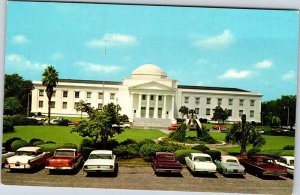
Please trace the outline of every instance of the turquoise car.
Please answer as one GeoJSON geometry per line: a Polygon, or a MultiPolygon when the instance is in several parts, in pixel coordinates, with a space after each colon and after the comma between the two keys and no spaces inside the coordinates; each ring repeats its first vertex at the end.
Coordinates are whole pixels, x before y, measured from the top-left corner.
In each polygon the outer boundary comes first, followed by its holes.
{"type": "Polygon", "coordinates": [[[215,160],[215,163],[217,167],[217,170],[224,175],[244,175],[245,173],[245,168],[241,165],[236,157],[227,155],[225,156],[221,156],[221,160],[215,160]]]}

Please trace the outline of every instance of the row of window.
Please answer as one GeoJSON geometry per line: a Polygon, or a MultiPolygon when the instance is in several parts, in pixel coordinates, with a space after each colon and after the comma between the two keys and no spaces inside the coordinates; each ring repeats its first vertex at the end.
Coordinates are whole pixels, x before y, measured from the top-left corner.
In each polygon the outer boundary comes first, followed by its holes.
{"type": "MultiPolygon", "coordinates": [[[[184,103],[189,103],[190,97],[186,96],[184,98],[184,103]]],[[[200,97],[196,97],[195,100],[195,104],[200,104],[200,97]]],[[[240,99],[239,102],[239,106],[244,106],[244,99],[240,99]]],[[[222,100],[222,98],[218,98],[217,101],[218,101],[218,105],[222,105],[223,98],[222,100]]],[[[209,104],[207,105],[211,104],[211,98],[206,98],[206,104],[209,104]]],[[[228,99],[228,105],[233,105],[233,99],[228,99]]],[[[255,100],[250,100],[250,106],[254,106],[255,104],[255,100]]]]}
{"type": "MultiPolygon", "coordinates": [[[[206,111],[206,115],[211,115],[211,110],[213,109],[207,108],[206,111]]],[[[244,113],[244,111],[243,110],[239,110],[239,117],[241,117],[244,113]]],[[[254,110],[250,110],[250,117],[254,117],[254,110]]],[[[229,116],[232,116],[232,109],[228,109],[229,113],[229,116]]],[[[199,108],[196,108],[195,110],[196,114],[199,114],[199,108]]]]}
{"type": "MultiPolygon", "coordinates": [[[[68,102],[62,102],[62,109],[67,109],[68,107],[68,102]]],[[[51,101],[50,106],[51,108],[55,108],[56,107],[55,102],[56,101],[51,101]]],[[[44,106],[44,101],[39,101],[39,108],[43,108],[44,106]]],[[[74,109],[77,109],[79,104],[80,103],[76,102],[74,104],[74,109]]],[[[102,103],[98,103],[98,109],[102,109],[103,105],[102,103]]],[[[88,106],[91,106],[91,103],[87,103],[88,106]]]]}
{"type": "MultiPolygon", "coordinates": [[[[158,101],[162,101],[162,97],[160,94],[158,97],[158,101]]],[[[142,100],[146,100],[146,95],[142,95],[142,100]]],[[[154,95],[150,95],[150,100],[154,100],[154,95]]]]}
{"type": "MultiPolygon", "coordinates": [[[[74,92],[74,97],[76,98],[80,98],[80,93],[84,93],[83,92],[77,91],[74,92]]],[[[69,94],[69,92],[67,91],[63,91],[63,98],[67,98],[69,94]]],[[[98,95],[98,99],[103,99],[104,95],[103,92],[99,92],[98,95]]],[[[91,98],[92,92],[86,92],[86,98],[91,98]]],[[[44,96],[44,90],[39,90],[39,96],[42,97],[44,96]]],[[[115,99],[115,93],[110,93],[110,99],[115,99]]],[[[56,95],[56,91],[54,91],[52,97],[55,97],[56,95]]]]}

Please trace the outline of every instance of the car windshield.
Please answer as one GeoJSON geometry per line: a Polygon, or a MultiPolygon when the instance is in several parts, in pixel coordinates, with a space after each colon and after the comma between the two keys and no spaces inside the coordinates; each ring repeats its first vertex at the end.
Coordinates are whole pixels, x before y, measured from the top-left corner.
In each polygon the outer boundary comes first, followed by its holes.
{"type": "Polygon", "coordinates": [[[89,157],[89,159],[112,159],[112,156],[109,154],[91,154],[89,157]]]}
{"type": "Polygon", "coordinates": [[[74,151],[62,150],[57,150],[55,154],[57,156],[75,156],[74,151]]]}
{"type": "Polygon", "coordinates": [[[24,156],[22,155],[27,156],[35,156],[36,153],[31,151],[18,151],[17,150],[16,155],[21,156],[21,155],[24,156]]]}
{"type": "Polygon", "coordinates": [[[175,161],[175,156],[160,156],[156,159],[158,159],[158,161],[175,161]]]}
{"type": "Polygon", "coordinates": [[[294,160],[290,160],[289,166],[290,165],[294,165],[294,160]]]}
{"type": "Polygon", "coordinates": [[[211,161],[211,158],[210,157],[202,156],[195,156],[194,159],[195,161],[202,162],[211,161]]]}
{"type": "Polygon", "coordinates": [[[226,162],[231,163],[238,163],[236,159],[227,159],[226,162]]]}

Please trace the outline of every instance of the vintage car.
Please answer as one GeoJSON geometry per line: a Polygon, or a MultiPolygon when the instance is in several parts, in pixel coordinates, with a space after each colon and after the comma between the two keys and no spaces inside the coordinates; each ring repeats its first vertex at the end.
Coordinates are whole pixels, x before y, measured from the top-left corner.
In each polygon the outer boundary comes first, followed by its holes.
{"type": "Polygon", "coordinates": [[[1,160],[2,164],[1,167],[3,167],[5,165],[6,161],[6,159],[14,155],[16,153],[14,152],[7,152],[3,146],[2,148],[2,162],[1,160]]]}
{"type": "Polygon", "coordinates": [[[226,125],[215,125],[214,124],[213,129],[219,130],[223,129],[227,129],[226,125]]]}
{"type": "Polygon", "coordinates": [[[209,174],[215,174],[217,171],[216,165],[214,164],[210,155],[201,153],[192,153],[187,157],[185,157],[185,161],[188,168],[189,169],[194,173],[209,174]]]}
{"type": "Polygon", "coordinates": [[[264,176],[282,176],[287,175],[287,168],[277,164],[273,158],[265,156],[253,155],[255,156],[251,156],[248,160],[247,158],[239,160],[241,164],[245,167],[246,171],[252,172],[253,173],[261,177],[264,176]]]}
{"type": "Polygon", "coordinates": [[[91,152],[88,159],[84,164],[83,169],[83,171],[88,173],[95,172],[109,172],[117,174],[118,170],[118,166],[116,162],[116,155],[114,155],[112,151],[108,150],[95,150],[91,152]]]}
{"type": "Polygon", "coordinates": [[[170,124],[172,125],[168,126],[168,130],[177,130],[178,126],[179,128],[178,124],[170,124]]]}
{"type": "Polygon", "coordinates": [[[116,127],[125,128],[130,128],[130,124],[126,123],[120,123],[119,125],[117,124],[113,124],[112,127],[116,127]]]}
{"type": "Polygon", "coordinates": [[[15,155],[10,157],[6,159],[7,161],[7,165],[6,163],[5,168],[7,168],[11,170],[24,169],[33,169],[41,167],[44,167],[46,163],[46,160],[50,157],[50,153],[46,152],[43,152],[40,147],[35,147],[29,146],[31,147],[24,147],[20,148],[16,151],[15,155]]]}
{"type": "Polygon", "coordinates": [[[244,175],[245,173],[245,168],[241,165],[236,157],[227,155],[225,156],[221,156],[221,160],[217,160],[216,158],[215,163],[217,167],[217,170],[223,174],[224,175],[244,175]]]}
{"type": "Polygon", "coordinates": [[[159,173],[180,173],[182,170],[182,166],[179,161],[176,160],[176,157],[174,153],[168,152],[156,152],[154,155],[153,159],[152,164],[151,163],[153,169],[156,174],[159,173]]]}
{"type": "Polygon", "coordinates": [[[56,149],[54,156],[48,159],[46,163],[46,167],[45,168],[49,170],[50,173],[56,170],[66,170],[73,171],[78,169],[82,163],[83,162],[83,158],[81,154],[75,149],[67,148],[56,149]]]}
{"type": "Polygon", "coordinates": [[[278,164],[287,168],[287,174],[293,176],[294,174],[294,157],[292,156],[280,156],[280,158],[275,162],[278,164]]]}

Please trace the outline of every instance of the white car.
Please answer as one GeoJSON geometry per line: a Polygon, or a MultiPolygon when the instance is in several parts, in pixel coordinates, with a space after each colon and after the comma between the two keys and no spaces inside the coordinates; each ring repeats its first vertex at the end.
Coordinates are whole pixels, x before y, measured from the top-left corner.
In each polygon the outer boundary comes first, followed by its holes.
{"type": "Polygon", "coordinates": [[[39,147],[35,147],[29,146],[31,147],[24,147],[20,148],[16,151],[15,155],[8,158],[7,159],[7,163],[5,166],[5,168],[7,168],[11,170],[22,169],[32,169],[45,166],[46,162],[50,155],[49,152],[42,152],[41,148],[39,147]]]}
{"type": "Polygon", "coordinates": [[[192,153],[187,157],[185,157],[186,164],[189,169],[194,173],[210,174],[214,174],[217,172],[217,168],[215,164],[213,162],[210,155],[201,153],[192,153]]]}
{"type": "Polygon", "coordinates": [[[3,167],[5,165],[6,161],[6,159],[14,155],[16,153],[14,152],[7,152],[3,146],[2,149],[2,159],[1,163],[2,161],[2,166],[0,167],[3,167]]]}
{"type": "Polygon", "coordinates": [[[287,167],[287,172],[288,174],[293,176],[294,174],[294,157],[292,156],[280,156],[280,158],[275,162],[278,164],[282,166],[287,167]]]}
{"type": "Polygon", "coordinates": [[[112,125],[112,127],[116,127],[125,128],[130,128],[130,124],[126,123],[120,123],[119,125],[115,124],[112,125]]]}
{"type": "Polygon", "coordinates": [[[88,159],[84,164],[83,169],[83,171],[89,173],[96,172],[110,172],[116,174],[117,174],[118,170],[118,165],[116,162],[116,157],[111,150],[95,150],[91,152],[88,159]]]}

